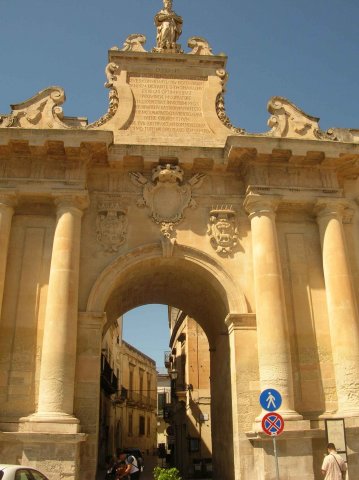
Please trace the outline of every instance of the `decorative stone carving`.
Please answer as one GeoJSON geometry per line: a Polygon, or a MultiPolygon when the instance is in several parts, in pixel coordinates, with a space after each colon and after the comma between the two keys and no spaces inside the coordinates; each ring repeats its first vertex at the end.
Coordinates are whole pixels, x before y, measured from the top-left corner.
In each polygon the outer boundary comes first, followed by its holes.
{"type": "Polygon", "coordinates": [[[110,120],[116,113],[118,109],[119,103],[119,98],[117,90],[114,85],[114,83],[117,79],[116,73],[117,74],[119,73],[119,69],[118,65],[111,61],[105,68],[105,73],[107,80],[104,86],[109,89],[109,105],[107,113],[101,117],[101,118],[87,126],[89,129],[102,126],[110,120]]]}
{"type": "Polygon", "coordinates": [[[153,52],[164,53],[183,53],[180,45],[176,43],[182,32],[183,19],[172,10],[172,0],[163,0],[164,8],[157,13],[154,19],[157,29],[156,46],[153,50],[153,52]]]}
{"type": "Polygon", "coordinates": [[[132,34],[127,37],[127,38],[124,43],[123,48],[120,50],[123,51],[142,52],[146,52],[146,51],[143,46],[146,42],[146,36],[142,34],[132,34]]]}
{"type": "Polygon", "coordinates": [[[152,172],[152,183],[140,173],[136,172],[130,173],[130,178],[135,185],[142,188],[142,198],[137,202],[138,206],[145,206],[149,208],[151,212],[151,218],[157,223],[169,223],[176,224],[182,219],[184,210],[188,207],[195,207],[196,203],[192,196],[192,189],[200,186],[205,175],[200,173],[195,174],[188,182],[183,182],[184,171],[178,166],[169,164],[164,165],[158,165],[152,172]]]}
{"type": "Polygon", "coordinates": [[[212,49],[209,44],[207,40],[201,37],[194,37],[196,36],[192,37],[188,40],[188,47],[192,48],[192,51],[188,53],[190,54],[201,55],[209,55],[213,56],[212,49]]]}
{"type": "Polygon", "coordinates": [[[12,111],[10,115],[6,115],[0,116],[0,127],[15,127],[36,129],[43,128],[68,128],[66,124],[62,122],[63,116],[63,111],[61,107],[65,100],[65,94],[63,89],[59,87],[48,87],[24,102],[17,104],[11,106],[12,111]]]}
{"type": "Polygon", "coordinates": [[[211,209],[209,223],[207,233],[210,237],[211,244],[218,254],[226,256],[232,253],[238,244],[238,232],[235,220],[236,211],[230,206],[218,206],[218,207],[211,209]]]}
{"type": "Polygon", "coordinates": [[[126,240],[128,223],[127,216],[127,211],[121,205],[121,197],[106,195],[98,198],[97,203],[97,211],[98,211],[96,223],[97,239],[104,247],[106,252],[117,252],[119,248],[126,240]]]}
{"type": "Polygon", "coordinates": [[[162,221],[161,228],[161,242],[163,251],[163,255],[164,257],[168,257],[172,256],[175,243],[176,243],[176,231],[173,223],[163,222],[162,221]]]}
{"type": "Polygon", "coordinates": [[[228,73],[224,69],[220,69],[216,71],[217,76],[221,79],[222,88],[222,92],[217,95],[216,102],[216,111],[218,117],[225,126],[234,133],[239,134],[244,134],[245,130],[240,128],[234,127],[230,121],[226,113],[225,108],[224,94],[226,89],[225,88],[228,78],[228,73]]]}
{"type": "Polygon", "coordinates": [[[268,121],[268,126],[272,128],[268,134],[269,136],[314,139],[322,138],[323,134],[319,128],[319,118],[308,115],[288,100],[282,97],[277,96],[271,98],[268,104],[268,110],[272,115],[268,121]]]}

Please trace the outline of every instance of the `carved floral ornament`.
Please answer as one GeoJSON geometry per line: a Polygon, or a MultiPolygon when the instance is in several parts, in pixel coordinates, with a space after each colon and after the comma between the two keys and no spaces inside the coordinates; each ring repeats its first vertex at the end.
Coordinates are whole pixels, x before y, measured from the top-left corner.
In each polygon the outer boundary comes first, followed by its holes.
{"type": "Polygon", "coordinates": [[[96,227],[97,239],[107,252],[117,252],[119,248],[126,240],[128,223],[127,215],[127,211],[122,205],[121,197],[117,195],[102,195],[97,198],[97,210],[96,227]]]}
{"type": "Polygon", "coordinates": [[[207,233],[209,235],[211,244],[218,254],[225,256],[230,255],[238,245],[238,230],[236,224],[236,211],[230,206],[223,205],[211,208],[209,222],[207,233]]]}

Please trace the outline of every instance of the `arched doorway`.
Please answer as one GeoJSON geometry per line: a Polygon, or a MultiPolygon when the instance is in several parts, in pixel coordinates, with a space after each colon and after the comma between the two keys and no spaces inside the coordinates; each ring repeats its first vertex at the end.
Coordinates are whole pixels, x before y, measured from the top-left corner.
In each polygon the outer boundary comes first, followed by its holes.
{"type": "MultiPolygon", "coordinates": [[[[211,405],[214,478],[229,479],[234,478],[234,467],[232,393],[231,374],[231,352],[228,331],[225,321],[229,315],[247,312],[246,302],[242,293],[237,291],[229,275],[211,258],[199,251],[185,247],[178,247],[172,257],[163,257],[161,248],[157,245],[149,245],[130,252],[125,257],[120,257],[105,269],[95,282],[89,295],[86,316],[99,319],[98,342],[101,342],[102,335],[119,316],[136,307],[151,303],[162,303],[178,308],[196,320],[207,336],[211,355],[210,365],[211,405]],[[226,441],[225,452],[220,446],[226,441]]],[[[80,410],[77,414],[83,424],[80,410]]],[[[97,442],[94,435],[92,441],[97,442]]],[[[84,454],[82,462],[86,462],[84,454]]]]}

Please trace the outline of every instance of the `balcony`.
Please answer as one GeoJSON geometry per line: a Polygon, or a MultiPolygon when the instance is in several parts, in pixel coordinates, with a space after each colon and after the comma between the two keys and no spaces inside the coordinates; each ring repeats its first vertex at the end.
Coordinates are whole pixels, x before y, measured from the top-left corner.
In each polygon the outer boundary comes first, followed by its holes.
{"type": "Polygon", "coordinates": [[[147,396],[142,393],[128,390],[127,401],[127,405],[132,406],[136,406],[140,408],[151,410],[156,410],[157,406],[157,399],[153,398],[147,396]]]}
{"type": "Polygon", "coordinates": [[[117,392],[118,388],[118,380],[114,372],[109,363],[104,355],[101,355],[101,388],[107,395],[111,395],[117,392]]]}

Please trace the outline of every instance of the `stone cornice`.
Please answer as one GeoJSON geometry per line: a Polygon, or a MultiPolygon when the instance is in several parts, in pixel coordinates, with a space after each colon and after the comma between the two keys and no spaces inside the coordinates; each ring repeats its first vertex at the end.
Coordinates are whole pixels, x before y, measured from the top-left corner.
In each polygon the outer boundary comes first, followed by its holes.
{"type": "Polygon", "coordinates": [[[256,330],[256,313],[242,313],[240,314],[228,314],[225,320],[225,323],[228,329],[229,336],[233,331],[240,330],[256,330]]]}

